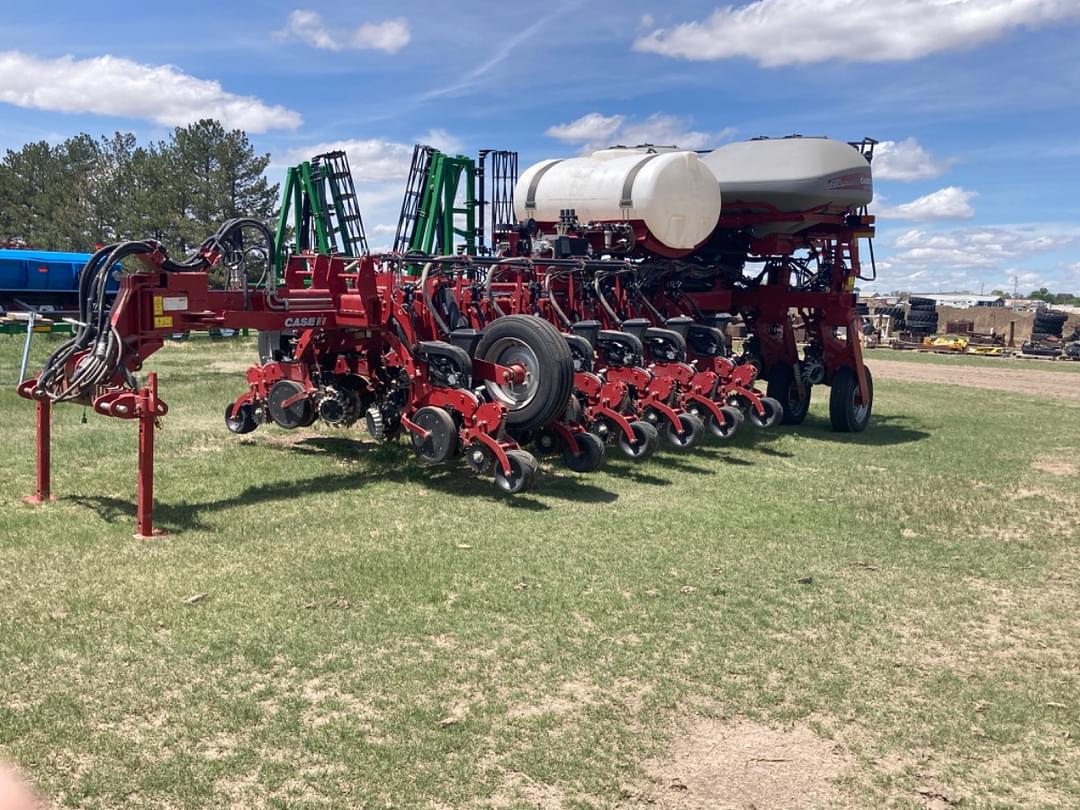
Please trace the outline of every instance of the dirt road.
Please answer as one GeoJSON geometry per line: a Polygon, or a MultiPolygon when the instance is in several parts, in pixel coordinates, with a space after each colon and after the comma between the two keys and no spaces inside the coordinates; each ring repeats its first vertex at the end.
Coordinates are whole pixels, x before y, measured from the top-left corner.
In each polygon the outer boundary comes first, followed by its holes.
{"type": "Polygon", "coordinates": [[[1080,402],[1080,375],[1026,368],[994,368],[963,366],[952,368],[927,363],[887,360],[875,363],[872,356],[867,359],[876,379],[946,384],[987,389],[1038,396],[1046,396],[1080,402]]]}

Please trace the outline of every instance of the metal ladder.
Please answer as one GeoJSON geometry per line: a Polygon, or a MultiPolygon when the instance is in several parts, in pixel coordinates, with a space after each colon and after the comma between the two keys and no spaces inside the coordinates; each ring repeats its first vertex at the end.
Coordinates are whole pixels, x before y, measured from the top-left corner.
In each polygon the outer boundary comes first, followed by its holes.
{"type": "Polygon", "coordinates": [[[397,252],[415,251],[424,253],[445,255],[458,250],[473,256],[476,252],[476,205],[474,181],[477,166],[472,159],[462,156],[451,157],[429,146],[419,145],[414,150],[413,161],[402,206],[394,244],[397,252]],[[460,228],[456,222],[459,215],[465,220],[460,228]],[[459,190],[463,191],[463,200],[459,206],[458,199],[459,190]],[[456,245],[457,237],[464,241],[456,245]]]}
{"type": "Polygon", "coordinates": [[[354,183],[345,153],[339,151],[319,155],[287,170],[275,237],[274,267],[277,278],[281,279],[287,255],[286,238],[290,229],[296,252],[312,251],[324,255],[335,254],[360,257],[369,251],[356,196],[354,183]]]}
{"type": "Polygon", "coordinates": [[[432,147],[420,144],[415,145],[393,246],[394,252],[406,252],[410,250],[421,214],[421,203],[428,179],[432,157],[435,151],[432,147]]]}
{"type": "Polygon", "coordinates": [[[317,180],[321,177],[330,191],[331,205],[325,206],[325,227],[332,249],[335,245],[341,248],[337,252],[352,256],[359,256],[368,253],[368,246],[356,195],[354,182],[345,151],[335,151],[316,156],[312,161],[312,168],[317,180]]]}

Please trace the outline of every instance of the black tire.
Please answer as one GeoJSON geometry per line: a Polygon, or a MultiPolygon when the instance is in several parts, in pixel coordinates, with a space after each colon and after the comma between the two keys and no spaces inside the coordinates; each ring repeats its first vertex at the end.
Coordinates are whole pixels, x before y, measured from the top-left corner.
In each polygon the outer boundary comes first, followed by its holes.
{"type": "Polygon", "coordinates": [[[256,429],[257,423],[254,417],[254,408],[249,402],[241,405],[236,416],[232,414],[234,403],[229,403],[225,409],[225,422],[226,426],[230,432],[241,435],[249,433],[256,429]]]}
{"type": "Polygon", "coordinates": [[[729,406],[723,406],[719,409],[726,419],[722,424],[718,422],[714,414],[710,412],[706,424],[709,433],[716,438],[723,440],[727,440],[733,437],[738,431],[744,419],[742,412],[729,406]]]}
{"type": "Polygon", "coordinates": [[[761,403],[765,414],[759,414],[756,408],[751,407],[747,413],[747,417],[754,426],[760,429],[767,429],[772,427],[781,422],[784,418],[784,408],[780,401],[775,398],[769,396],[761,397],[761,403]]]}
{"type": "Polygon", "coordinates": [[[526,451],[518,449],[514,449],[506,452],[511,469],[511,473],[508,477],[503,470],[501,464],[495,464],[495,484],[506,494],[518,494],[525,491],[531,487],[534,481],[538,466],[534,457],[526,451]]]}
{"type": "Polygon", "coordinates": [[[451,415],[442,407],[426,406],[417,410],[411,420],[430,433],[426,439],[410,432],[413,449],[419,459],[426,464],[433,465],[441,463],[456,452],[458,444],[458,430],[451,415]]]}
{"type": "Polygon", "coordinates": [[[782,424],[799,425],[804,422],[810,408],[812,387],[804,384],[802,394],[797,381],[794,366],[786,363],[782,363],[773,366],[767,376],[767,396],[780,402],[783,408],[782,424]]]}
{"type": "Polygon", "coordinates": [[[857,376],[853,370],[846,366],[839,369],[834,376],[830,394],[830,418],[833,430],[837,432],[863,432],[870,422],[873,402],[873,379],[869,368],[864,367],[870,400],[864,407],[859,398],[859,388],[857,376]]]}
{"type": "Polygon", "coordinates": [[[633,460],[644,460],[650,457],[657,449],[659,442],[658,432],[654,426],[646,422],[639,420],[629,424],[636,437],[636,442],[632,444],[622,430],[618,430],[618,447],[625,456],[633,460]]]}
{"type": "Polygon", "coordinates": [[[938,315],[931,313],[912,312],[907,319],[907,322],[911,324],[927,323],[931,323],[935,325],[938,323],[938,315]]]}
{"type": "Polygon", "coordinates": [[[599,437],[587,432],[579,432],[573,435],[579,447],[580,452],[575,455],[568,444],[564,444],[563,451],[564,462],[569,469],[581,473],[587,473],[595,471],[603,465],[605,458],[605,444],[599,437]]]}
{"type": "Polygon", "coordinates": [[[665,444],[672,449],[681,450],[688,450],[700,444],[705,434],[705,426],[703,421],[698,417],[690,413],[677,414],[682,432],[681,434],[674,424],[666,420],[662,434],[665,444]]]}
{"type": "Polygon", "coordinates": [[[531,315],[510,315],[498,318],[486,327],[476,350],[476,358],[511,366],[516,362],[526,366],[529,377],[521,386],[499,384],[493,381],[485,382],[489,395],[508,407],[507,426],[517,430],[539,429],[562,414],[567,407],[572,389],[574,369],[570,351],[562,335],[549,323],[531,315]]]}

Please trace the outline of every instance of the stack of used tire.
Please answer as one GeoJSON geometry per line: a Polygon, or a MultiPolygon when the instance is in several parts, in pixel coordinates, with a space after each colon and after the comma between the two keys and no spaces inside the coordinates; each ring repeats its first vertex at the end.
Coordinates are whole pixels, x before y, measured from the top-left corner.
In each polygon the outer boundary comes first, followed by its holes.
{"type": "Polygon", "coordinates": [[[906,327],[905,314],[903,306],[877,306],[874,310],[874,315],[879,316],[889,316],[892,320],[892,331],[897,332],[904,331],[906,327]]]}
{"type": "Polygon", "coordinates": [[[1069,314],[1048,309],[1041,309],[1036,312],[1031,339],[1022,345],[1021,349],[1022,353],[1031,355],[1055,357],[1062,353],[1063,345],[1062,338],[1064,324],[1069,314]]]}
{"type": "Polygon", "coordinates": [[[1036,312],[1031,341],[1035,343],[1059,343],[1062,337],[1064,324],[1068,317],[1068,313],[1045,309],[1041,309],[1036,312]]]}
{"type": "Polygon", "coordinates": [[[938,326],[938,315],[935,300],[917,297],[912,297],[909,301],[909,308],[906,320],[907,324],[907,331],[921,337],[936,333],[938,326]]]}

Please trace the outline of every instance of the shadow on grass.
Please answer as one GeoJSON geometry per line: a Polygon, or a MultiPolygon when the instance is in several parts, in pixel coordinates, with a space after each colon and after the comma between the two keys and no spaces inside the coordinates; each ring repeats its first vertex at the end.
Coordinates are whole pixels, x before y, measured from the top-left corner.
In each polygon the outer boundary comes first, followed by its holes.
{"type": "MultiPolygon", "coordinates": [[[[305,479],[292,478],[249,487],[235,495],[207,501],[172,503],[158,499],[154,506],[155,525],[166,532],[215,529],[206,517],[235,508],[298,499],[308,493],[317,495],[356,490],[376,482],[414,483],[460,498],[469,498],[498,503],[512,509],[530,511],[547,511],[550,505],[527,494],[508,496],[495,486],[491,475],[480,477],[473,475],[460,460],[452,460],[442,465],[427,467],[418,463],[411,451],[400,445],[375,445],[342,438],[307,438],[292,445],[267,443],[264,447],[292,452],[333,455],[347,459],[370,458],[373,468],[339,474],[328,474],[305,479]]],[[[617,494],[575,477],[541,473],[537,476],[533,493],[580,503],[609,503],[618,499],[617,494]]],[[[73,496],[68,501],[95,511],[106,523],[135,520],[135,501],[103,496],[73,496]]]]}
{"type": "Polygon", "coordinates": [[[833,431],[829,419],[819,417],[808,417],[804,425],[784,429],[794,435],[812,439],[829,441],[838,443],[871,446],[885,446],[903,444],[919,441],[931,437],[930,433],[922,429],[923,423],[909,416],[895,415],[873,415],[869,425],[863,433],[845,433],[833,431]]]}

